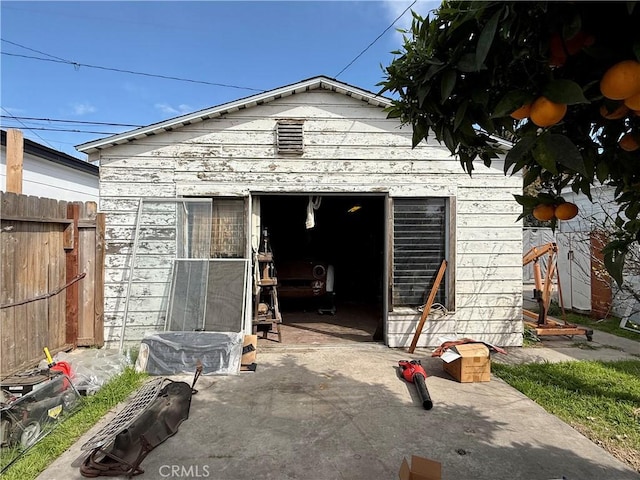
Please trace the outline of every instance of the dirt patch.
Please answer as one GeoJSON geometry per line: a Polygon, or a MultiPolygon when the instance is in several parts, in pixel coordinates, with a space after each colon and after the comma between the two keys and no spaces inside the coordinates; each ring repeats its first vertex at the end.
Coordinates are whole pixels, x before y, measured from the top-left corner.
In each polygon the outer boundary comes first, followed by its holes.
{"type": "Polygon", "coordinates": [[[596,438],[595,434],[587,427],[578,424],[574,424],[571,426],[619,460],[630,466],[640,474],[640,450],[626,445],[624,443],[624,439],[616,440],[604,440],[596,438]]]}

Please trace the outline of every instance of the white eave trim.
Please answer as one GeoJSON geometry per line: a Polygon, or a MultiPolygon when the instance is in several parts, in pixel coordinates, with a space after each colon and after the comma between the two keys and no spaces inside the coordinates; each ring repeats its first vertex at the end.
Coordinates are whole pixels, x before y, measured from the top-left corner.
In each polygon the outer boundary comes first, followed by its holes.
{"type": "Polygon", "coordinates": [[[324,89],[334,91],[368,103],[374,106],[385,107],[392,105],[392,100],[327,77],[319,76],[301,82],[247,97],[221,105],[174,118],[130,131],[75,146],[77,150],[84,153],[91,153],[99,150],[175,129],[190,124],[221,116],[231,112],[271,102],[277,99],[295,94],[317,89],[324,89]]]}

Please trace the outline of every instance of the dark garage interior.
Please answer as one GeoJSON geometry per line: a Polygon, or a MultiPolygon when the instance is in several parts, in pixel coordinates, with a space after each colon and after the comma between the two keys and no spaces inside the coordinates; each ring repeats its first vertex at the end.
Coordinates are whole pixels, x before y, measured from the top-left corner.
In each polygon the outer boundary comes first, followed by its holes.
{"type": "Polygon", "coordinates": [[[332,343],[338,341],[382,341],[382,301],[384,254],[384,196],[344,196],[270,195],[261,197],[261,222],[263,231],[267,230],[278,279],[280,309],[282,313],[283,343],[332,343]],[[327,273],[322,282],[324,289],[320,292],[311,285],[317,272],[323,274],[326,267],[327,273]],[[306,228],[309,210],[313,210],[314,228],[306,228]],[[316,210],[310,206],[310,200],[316,205],[316,210]]]}

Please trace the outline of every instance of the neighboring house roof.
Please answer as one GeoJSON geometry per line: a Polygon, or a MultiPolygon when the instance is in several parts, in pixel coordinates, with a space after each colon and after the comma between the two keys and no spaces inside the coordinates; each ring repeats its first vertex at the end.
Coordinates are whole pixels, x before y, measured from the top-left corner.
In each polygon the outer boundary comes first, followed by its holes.
{"type": "Polygon", "coordinates": [[[81,152],[88,153],[168,131],[187,125],[218,117],[228,113],[268,103],[277,99],[312,90],[321,89],[333,91],[358,99],[375,106],[386,107],[392,105],[392,100],[376,94],[324,76],[317,76],[297,83],[271,90],[234,101],[188,114],[112,136],[78,145],[75,147],[81,152]]]}
{"type": "MultiPolygon", "coordinates": [[[[53,149],[32,141],[28,139],[24,139],[24,152],[44,159],[57,164],[93,175],[98,177],[99,173],[99,167],[95,165],[72,156],[60,151],[53,149]]],[[[1,145],[6,148],[7,144],[7,134],[5,130],[0,130],[0,135],[1,145]]]]}

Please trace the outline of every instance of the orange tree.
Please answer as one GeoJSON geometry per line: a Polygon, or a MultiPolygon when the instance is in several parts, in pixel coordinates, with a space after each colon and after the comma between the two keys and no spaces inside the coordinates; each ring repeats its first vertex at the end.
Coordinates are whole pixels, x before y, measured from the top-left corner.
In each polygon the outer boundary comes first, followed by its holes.
{"type": "Polygon", "coordinates": [[[424,17],[413,11],[412,27],[404,32],[404,43],[389,66],[385,66],[381,92],[395,93],[388,115],[412,125],[414,146],[432,135],[458,157],[464,170],[471,174],[476,160],[488,166],[500,155],[506,153],[504,170],[506,175],[523,170],[524,187],[538,181],[543,188],[537,196],[520,195],[515,198],[523,207],[523,217],[541,203],[552,204],[562,203],[561,192],[569,187],[590,197],[590,188],[596,181],[615,186],[615,197],[619,207],[616,230],[604,250],[607,270],[621,285],[624,260],[629,248],[640,240],[640,149],[634,149],[640,139],[640,109],[635,102],[640,101],[640,6],[633,2],[520,2],[444,1],[432,14],[424,17]],[[505,153],[495,137],[511,139],[513,146],[505,153]]]}

